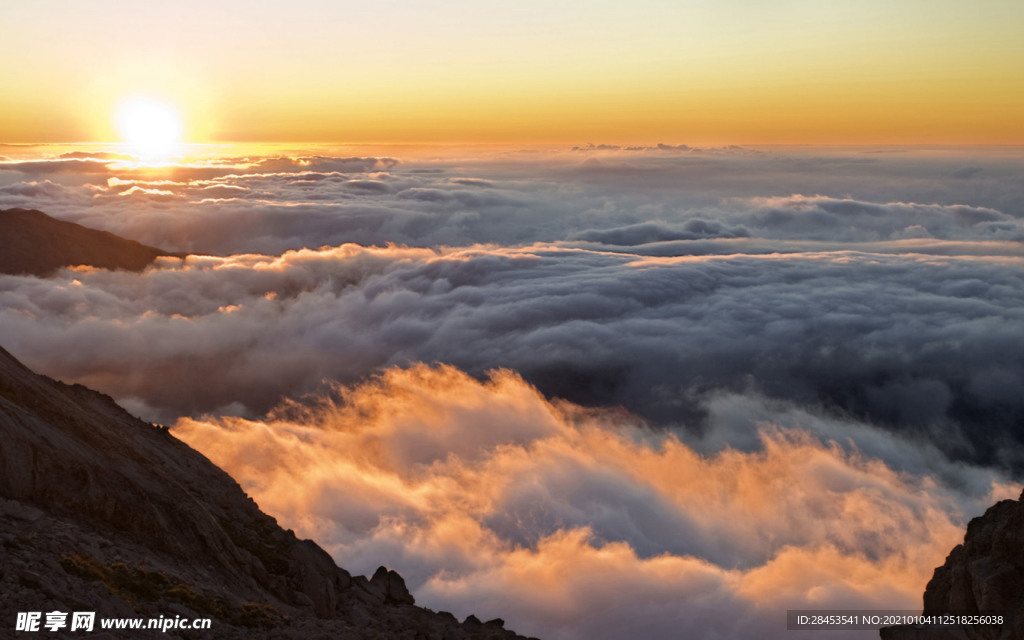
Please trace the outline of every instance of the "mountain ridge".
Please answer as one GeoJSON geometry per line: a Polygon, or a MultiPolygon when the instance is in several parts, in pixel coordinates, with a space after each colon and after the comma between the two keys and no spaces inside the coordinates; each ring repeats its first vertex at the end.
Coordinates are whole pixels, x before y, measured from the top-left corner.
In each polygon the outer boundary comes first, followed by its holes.
{"type": "Polygon", "coordinates": [[[160,257],[184,257],[185,254],[169,252],[118,236],[112,233],[57,219],[35,209],[12,208],[0,211],[0,274],[46,276],[65,266],[85,265],[97,268],[141,271],[160,257]]]}
{"type": "Polygon", "coordinates": [[[0,347],[0,561],[0,606],[9,625],[17,612],[91,610],[108,617],[187,616],[214,620],[211,635],[169,631],[167,637],[383,638],[402,637],[447,640],[470,638],[514,640],[521,637],[504,629],[501,620],[482,623],[472,615],[462,624],[454,616],[416,607],[400,575],[381,566],[371,579],[345,572],[321,547],[282,529],[249,498],[232,478],[164,428],[131,417],[109,397],[79,385],[69,385],[35,374],[0,347]]]}

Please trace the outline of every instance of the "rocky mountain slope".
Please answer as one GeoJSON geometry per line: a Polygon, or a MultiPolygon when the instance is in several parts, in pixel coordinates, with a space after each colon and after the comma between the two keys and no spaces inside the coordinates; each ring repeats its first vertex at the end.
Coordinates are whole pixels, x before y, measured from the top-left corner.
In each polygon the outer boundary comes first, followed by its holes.
{"type": "Polygon", "coordinates": [[[142,270],[158,257],[176,255],[106,232],[88,228],[74,223],[58,220],[36,210],[10,209],[0,211],[0,273],[44,276],[64,266],[86,265],[109,269],[142,270]]]}
{"type": "Polygon", "coordinates": [[[932,629],[909,627],[895,627],[881,630],[882,640],[1006,639],[1024,639],[1024,493],[1019,500],[1004,500],[989,508],[986,513],[970,521],[963,543],[953,549],[942,566],[937,568],[924,593],[924,616],[949,613],[966,614],[1002,614],[1006,619],[1002,626],[974,626],[949,629],[932,629]]]}
{"type": "Polygon", "coordinates": [[[213,618],[211,631],[105,632],[89,636],[99,638],[177,637],[184,638],[396,638],[454,640],[459,638],[518,639],[497,620],[483,623],[471,616],[461,623],[453,616],[416,607],[399,574],[381,567],[371,579],[348,574],[313,542],[298,539],[261,511],[228,475],[163,428],[132,418],[108,397],[78,385],[69,386],[32,372],[0,348],[0,629],[0,635],[13,633],[17,612],[94,611],[101,617],[213,618]]]}

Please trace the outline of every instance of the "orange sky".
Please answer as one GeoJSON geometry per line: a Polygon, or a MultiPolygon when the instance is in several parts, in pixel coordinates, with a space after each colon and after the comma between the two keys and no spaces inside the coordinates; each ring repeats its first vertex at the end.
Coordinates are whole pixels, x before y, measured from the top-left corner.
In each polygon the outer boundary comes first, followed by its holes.
{"type": "Polygon", "coordinates": [[[228,1],[124,4],[107,0],[86,3],[58,0],[45,3],[8,3],[0,12],[5,23],[18,26],[0,42],[0,53],[13,62],[0,70],[0,142],[117,141],[113,113],[126,96],[143,95],[169,103],[180,113],[188,141],[408,142],[819,143],[1024,143],[1024,39],[1020,38],[1024,4],[1007,0],[984,0],[970,4],[940,0],[817,2],[809,0],[750,1],[658,0],[465,3],[392,0],[366,4],[302,0],[285,3],[228,1]]]}

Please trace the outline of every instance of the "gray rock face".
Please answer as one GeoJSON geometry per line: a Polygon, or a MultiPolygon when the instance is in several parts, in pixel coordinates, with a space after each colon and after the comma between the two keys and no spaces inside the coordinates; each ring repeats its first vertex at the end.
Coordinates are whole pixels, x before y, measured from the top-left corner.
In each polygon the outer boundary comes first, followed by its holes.
{"type": "Polygon", "coordinates": [[[952,550],[943,566],[937,568],[924,593],[924,615],[951,614],[999,614],[1004,616],[1005,623],[999,627],[978,625],[956,629],[930,629],[910,627],[896,627],[880,630],[883,640],[903,640],[960,638],[997,639],[1004,640],[1024,638],[1024,493],[1019,500],[1004,500],[989,508],[986,513],[970,521],[963,543],[952,550]]]}
{"type": "MultiPolygon", "coordinates": [[[[519,638],[495,625],[480,629],[466,627],[452,617],[414,606],[414,601],[399,574],[381,567],[370,581],[337,567],[328,554],[311,541],[300,540],[259,509],[233,479],[164,428],[132,418],[110,398],[79,385],[69,386],[35,374],[0,348],[0,621],[9,632],[19,611],[96,611],[98,617],[164,617],[212,618],[209,635],[170,631],[161,637],[262,638],[519,638]]],[[[106,631],[109,638],[138,637],[138,633],[106,631]]]]}

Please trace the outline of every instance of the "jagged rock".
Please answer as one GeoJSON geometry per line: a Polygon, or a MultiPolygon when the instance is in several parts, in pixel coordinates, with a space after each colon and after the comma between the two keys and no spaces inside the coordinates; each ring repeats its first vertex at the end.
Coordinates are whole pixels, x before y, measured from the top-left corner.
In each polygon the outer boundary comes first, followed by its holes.
{"type": "Polygon", "coordinates": [[[1006,617],[1002,626],[973,626],[960,629],[934,629],[915,627],[893,627],[880,630],[882,640],[938,640],[970,638],[1007,640],[1024,637],[1024,492],[1019,500],[1004,500],[991,507],[981,516],[970,521],[963,543],[951,551],[943,566],[937,568],[924,593],[924,615],[954,614],[997,614],[1006,617]]]}
{"type": "Polygon", "coordinates": [[[407,604],[411,605],[415,602],[413,597],[409,592],[402,577],[396,572],[381,566],[376,571],[370,581],[370,583],[383,590],[384,597],[384,601],[393,604],[407,604]]]}
{"type": "MultiPolygon", "coordinates": [[[[250,638],[350,640],[360,638],[517,639],[517,634],[496,627],[481,636],[474,625],[460,625],[453,617],[418,608],[399,573],[382,567],[370,580],[341,570],[323,549],[282,529],[252,501],[228,475],[165,430],[130,416],[108,397],[77,385],[69,386],[31,372],[0,347],[0,616],[9,621],[22,611],[96,611],[98,617],[175,617],[211,618],[215,623],[208,635],[170,630],[160,637],[237,639],[250,638]]],[[[97,631],[95,638],[137,638],[131,631],[97,631]]]]}

